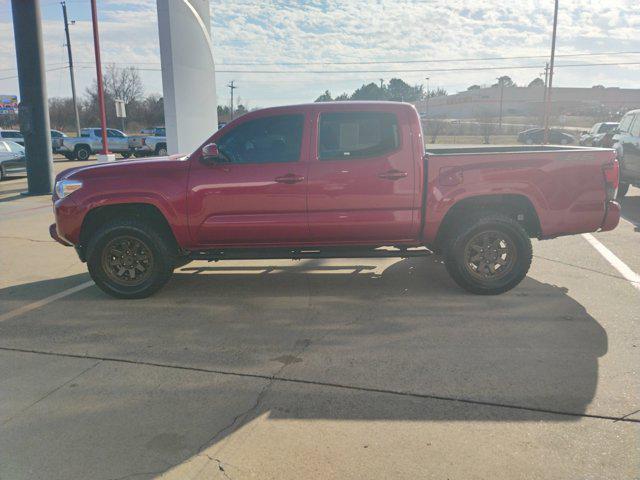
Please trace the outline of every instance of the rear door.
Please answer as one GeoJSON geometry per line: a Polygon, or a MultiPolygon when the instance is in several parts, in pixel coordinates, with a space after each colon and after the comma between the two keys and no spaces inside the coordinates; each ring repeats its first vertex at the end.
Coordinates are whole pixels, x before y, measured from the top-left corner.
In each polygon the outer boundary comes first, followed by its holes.
{"type": "Polygon", "coordinates": [[[312,241],[326,244],[391,242],[415,238],[415,178],[413,152],[408,120],[403,110],[372,109],[363,107],[361,111],[355,111],[352,103],[346,111],[317,111],[314,119],[317,125],[317,135],[312,140],[313,157],[309,167],[309,188],[308,198],[309,228],[312,241]]]}
{"type": "Polygon", "coordinates": [[[288,110],[286,114],[263,115],[247,119],[214,139],[226,161],[211,165],[202,163],[199,151],[193,156],[189,175],[188,200],[190,230],[195,243],[201,246],[282,245],[300,244],[308,239],[306,205],[309,126],[304,113],[288,110]]]}
{"type": "Polygon", "coordinates": [[[108,145],[110,150],[115,151],[121,152],[129,150],[129,146],[128,139],[123,133],[115,129],[107,129],[107,137],[108,145]]]}

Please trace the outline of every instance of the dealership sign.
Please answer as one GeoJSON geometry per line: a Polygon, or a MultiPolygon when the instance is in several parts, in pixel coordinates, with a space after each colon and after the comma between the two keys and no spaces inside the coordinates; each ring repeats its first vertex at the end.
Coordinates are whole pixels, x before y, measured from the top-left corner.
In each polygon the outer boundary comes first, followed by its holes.
{"type": "Polygon", "coordinates": [[[0,95],[0,114],[18,114],[18,101],[16,95],[0,95]]]}

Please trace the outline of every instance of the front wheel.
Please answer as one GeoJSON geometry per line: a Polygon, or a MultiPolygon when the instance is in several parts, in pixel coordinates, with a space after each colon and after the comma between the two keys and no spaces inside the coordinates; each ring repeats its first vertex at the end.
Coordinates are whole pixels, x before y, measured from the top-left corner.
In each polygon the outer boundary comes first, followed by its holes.
{"type": "Polygon", "coordinates": [[[80,161],[87,161],[91,155],[91,151],[88,147],[84,146],[81,146],[75,149],[75,158],[80,161]]]}
{"type": "Polygon", "coordinates": [[[486,295],[493,295],[503,293],[513,288],[523,280],[529,269],[532,258],[532,247],[528,234],[516,221],[505,215],[496,214],[481,218],[463,221],[454,229],[445,247],[445,265],[450,275],[459,286],[472,293],[486,295]]]}
{"type": "Polygon", "coordinates": [[[122,151],[121,156],[123,159],[127,159],[131,157],[131,152],[123,152],[122,151]]]}
{"type": "Polygon", "coordinates": [[[156,155],[159,156],[167,156],[167,150],[166,146],[161,144],[156,149],[156,155]]]}
{"type": "Polygon", "coordinates": [[[150,296],[167,283],[173,271],[175,259],[170,247],[170,243],[161,233],[151,226],[138,219],[117,219],[101,227],[92,237],[87,248],[87,261],[89,272],[96,285],[108,294],[118,298],[136,299],[150,296]]]}

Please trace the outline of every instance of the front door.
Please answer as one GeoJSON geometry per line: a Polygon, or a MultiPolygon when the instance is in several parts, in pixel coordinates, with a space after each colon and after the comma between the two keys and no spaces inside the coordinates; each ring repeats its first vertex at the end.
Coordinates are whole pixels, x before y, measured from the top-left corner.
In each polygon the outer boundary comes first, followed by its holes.
{"type": "Polygon", "coordinates": [[[393,111],[362,110],[364,111],[339,111],[321,112],[318,118],[318,135],[314,150],[314,159],[309,164],[309,186],[308,201],[310,234],[315,241],[334,244],[390,242],[408,240],[416,236],[415,209],[420,206],[415,197],[415,165],[409,124],[403,110],[393,111]]]}
{"type": "Polygon", "coordinates": [[[213,165],[203,164],[198,153],[194,155],[189,176],[188,201],[190,230],[196,246],[223,246],[262,245],[268,246],[300,244],[308,239],[308,231],[306,207],[307,169],[308,134],[305,128],[305,115],[301,113],[279,115],[256,116],[247,115],[248,119],[214,139],[221,155],[221,161],[213,165]]]}

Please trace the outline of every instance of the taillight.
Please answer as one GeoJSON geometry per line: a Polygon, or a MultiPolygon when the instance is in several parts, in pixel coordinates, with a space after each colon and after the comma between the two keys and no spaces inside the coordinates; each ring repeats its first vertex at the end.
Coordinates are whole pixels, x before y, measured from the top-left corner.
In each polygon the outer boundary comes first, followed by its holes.
{"type": "Polygon", "coordinates": [[[603,166],[603,172],[605,184],[606,193],[606,197],[607,201],[614,200],[616,197],[619,184],[619,165],[618,161],[615,157],[612,163],[603,166]]]}

